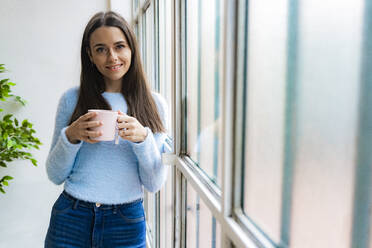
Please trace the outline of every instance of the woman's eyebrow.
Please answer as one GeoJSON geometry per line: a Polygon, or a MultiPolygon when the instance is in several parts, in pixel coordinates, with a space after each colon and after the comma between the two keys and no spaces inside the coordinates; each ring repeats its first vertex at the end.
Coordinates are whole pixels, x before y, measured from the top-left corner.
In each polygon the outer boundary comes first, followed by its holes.
{"type": "Polygon", "coordinates": [[[101,46],[105,46],[105,44],[99,43],[97,45],[96,43],[93,47],[101,46]]]}
{"type": "Polygon", "coordinates": [[[127,42],[123,40],[119,41],[118,41],[114,43],[115,45],[120,44],[122,43],[127,44],[127,42]]]}
{"type": "MultiPolygon", "coordinates": [[[[127,42],[123,40],[119,41],[118,41],[114,43],[114,45],[121,44],[127,44],[127,42]]],[[[92,47],[102,46],[106,46],[106,45],[102,43],[98,43],[96,44],[92,47]]]]}

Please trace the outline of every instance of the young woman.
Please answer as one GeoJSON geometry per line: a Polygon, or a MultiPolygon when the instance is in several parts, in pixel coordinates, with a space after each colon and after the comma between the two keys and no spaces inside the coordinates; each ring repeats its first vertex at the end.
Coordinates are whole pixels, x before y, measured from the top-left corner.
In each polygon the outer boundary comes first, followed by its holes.
{"type": "Polygon", "coordinates": [[[66,247],[146,247],[145,237],[146,229],[143,205],[143,187],[150,192],[157,192],[165,181],[167,172],[161,161],[165,136],[167,107],[163,98],[155,93],[151,93],[142,67],[137,43],[133,32],[126,21],[114,12],[100,13],[93,16],[87,25],[83,37],[81,51],[82,70],[81,74],[80,87],[73,88],[64,93],[59,102],[56,118],[53,140],[46,164],[47,173],[50,180],[57,185],[64,183],[64,190],[53,206],[49,227],[45,241],[45,247],[51,248],[66,247]],[[93,121],[94,112],[88,113],[88,109],[102,109],[118,111],[119,144],[109,141],[98,141],[92,140],[102,134],[91,129],[102,124],[98,121],[93,121]]]}

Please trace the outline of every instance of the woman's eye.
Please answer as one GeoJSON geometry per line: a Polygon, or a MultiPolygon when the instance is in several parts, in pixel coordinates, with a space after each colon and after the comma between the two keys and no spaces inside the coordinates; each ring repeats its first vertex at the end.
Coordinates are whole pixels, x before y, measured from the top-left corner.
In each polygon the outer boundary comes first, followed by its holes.
{"type": "Polygon", "coordinates": [[[105,51],[105,49],[101,47],[100,47],[96,49],[96,52],[101,53],[105,51]]]}
{"type": "Polygon", "coordinates": [[[118,45],[117,48],[120,49],[125,48],[125,46],[123,45],[118,45]]]}

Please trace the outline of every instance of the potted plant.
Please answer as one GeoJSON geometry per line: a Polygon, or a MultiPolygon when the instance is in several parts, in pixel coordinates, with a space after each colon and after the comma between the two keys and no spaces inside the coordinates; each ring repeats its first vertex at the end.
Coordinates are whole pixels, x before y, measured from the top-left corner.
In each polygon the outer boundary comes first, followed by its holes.
{"type": "MultiPolygon", "coordinates": [[[[4,117],[0,121],[0,168],[2,167],[6,168],[9,164],[11,162],[15,160],[28,160],[35,166],[37,166],[37,162],[33,156],[29,151],[31,149],[38,149],[41,144],[38,138],[34,137],[35,130],[31,128],[34,126],[26,118],[22,121],[17,120],[12,114],[3,113],[4,109],[2,109],[0,104],[0,113],[4,117]]],[[[24,106],[26,104],[25,100],[18,96],[11,94],[11,87],[16,85],[11,82],[9,78],[3,79],[0,78],[0,101],[4,102],[11,101],[16,101],[24,106]]],[[[0,192],[5,193],[4,187],[9,185],[8,181],[14,178],[8,175],[2,176],[0,172],[0,192]]],[[[0,64],[0,74],[6,72],[4,64],[0,64]]]]}

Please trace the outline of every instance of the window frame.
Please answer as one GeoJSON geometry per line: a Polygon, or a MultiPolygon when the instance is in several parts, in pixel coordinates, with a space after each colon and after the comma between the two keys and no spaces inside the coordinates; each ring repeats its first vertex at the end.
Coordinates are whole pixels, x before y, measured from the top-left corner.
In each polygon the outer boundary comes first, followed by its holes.
{"type": "MultiPolygon", "coordinates": [[[[238,60],[243,43],[235,42],[236,38],[244,39],[244,21],[237,17],[242,15],[240,11],[244,11],[246,0],[226,1],[221,1],[221,8],[225,9],[224,31],[224,38],[222,50],[225,60],[223,76],[220,80],[223,89],[221,93],[221,123],[222,135],[220,139],[222,168],[221,189],[218,188],[186,154],[186,106],[183,100],[186,96],[186,19],[186,0],[174,0],[171,7],[172,17],[172,46],[171,50],[172,66],[172,117],[172,133],[173,141],[166,144],[167,154],[163,154],[163,161],[171,167],[173,189],[172,238],[173,247],[182,248],[186,246],[186,218],[187,214],[186,203],[186,183],[190,184],[208,208],[220,226],[221,232],[220,242],[223,247],[263,247],[272,248],[276,246],[241,212],[240,194],[243,190],[239,173],[242,169],[241,157],[243,150],[235,151],[240,146],[241,140],[239,142],[237,111],[242,111],[236,103],[242,88],[241,76],[243,68],[237,69],[242,62],[238,60]]],[[[134,19],[139,21],[138,27],[141,41],[143,34],[142,16],[148,8],[154,8],[154,44],[153,57],[160,56],[159,25],[159,0],[148,0],[140,7],[141,11],[135,14],[134,19]]],[[[149,247],[159,248],[162,243],[160,233],[162,224],[157,223],[155,230],[156,236],[155,240],[149,240],[149,247]]],[[[154,63],[156,90],[161,92],[159,59],[154,58],[154,63]]],[[[160,192],[155,197],[156,204],[155,208],[160,210],[160,192]]],[[[159,211],[156,211],[159,220],[161,220],[159,211]]]]}

